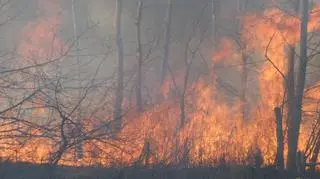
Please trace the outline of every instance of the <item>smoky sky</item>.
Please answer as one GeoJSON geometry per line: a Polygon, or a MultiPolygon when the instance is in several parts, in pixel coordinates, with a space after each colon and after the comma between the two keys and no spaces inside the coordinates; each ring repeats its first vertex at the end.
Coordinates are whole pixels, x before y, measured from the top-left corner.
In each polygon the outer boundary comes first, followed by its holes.
{"type": "MultiPolygon", "coordinates": [[[[102,79],[112,76],[116,70],[115,45],[115,26],[114,24],[116,5],[114,0],[76,0],[76,23],[79,37],[79,44],[82,76],[85,78],[95,73],[98,65],[103,62],[97,76],[102,79]]],[[[172,26],[171,37],[172,49],[170,55],[170,63],[175,74],[183,71],[183,50],[189,36],[192,32],[195,20],[200,19],[199,26],[196,32],[195,39],[198,39],[204,34],[208,40],[212,34],[211,23],[212,13],[211,0],[173,0],[172,26]]],[[[150,49],[150,44],[153,39],[158,39],[158,44],[153,50],[149,61],[144,68],[145,84],[148,86],[156,86],[159,81],[161,70],[161,63],[163,51],[163,41],[164,37],[167,0],[144,0],[144,4],[142,20],[142,39],[144,54],[150,49]]],[[[4,19],[9,16],[17,15],[17,17],[1,28],[0,36],[2,40],[1,45],[3,51],[17,47],[24,37],[23,30],[26,25],[31,22],[43,17],[43,10],[39,4],[40,0],[12,0],[12,4],[6,9],[2,19],[4,19]]],[[[125,60],[125,67],[129,74],[134,70],[136,63],[136,28],[134,23],[137,11],[137,0],[127,0],[122,2],[124,7],[122,19],[125,60]]],[[[237,34],[235,27],[237,0],[225,0],[220,3],[221,8],[216,10],[220,12],[221,19],[219,23],[219,28],[221,36],[229,36],[233,37],[237,34]]],[[[70,0],[66,1],[62,0],[49,0],[58,5],[62,13],[61,17],[62,24],[57,33],[63,42],[69,43],[73,38],[72,5],[70,0]]],[[[261,12],[263,8],[270,6],[272,1],[266,0],[244,0],[247,12],[261,12]]],[[[238,75],[233,72],[225,72],[225,70],[221,70],[221,75],[236,86],[239,79],[238,75]]],[[[200,63],[195,65],[193,73],[194,78],[203,72],[205,67],[200,63]]],[[[64,66],[64,70],[67,74],[75,69],[71,65],[75,63],[71,58],[64,66]]],[[[202,47],[206,54],[209,61],[213,44],[208,43],[202,47]]]]}

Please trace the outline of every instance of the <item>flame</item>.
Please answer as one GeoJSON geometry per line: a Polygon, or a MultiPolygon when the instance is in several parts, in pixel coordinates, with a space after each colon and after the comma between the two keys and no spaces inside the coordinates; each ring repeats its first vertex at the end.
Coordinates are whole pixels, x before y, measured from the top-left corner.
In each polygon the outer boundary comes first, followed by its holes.
{"type": "Polygon", "coordinates": [[[40,0],[39,3],[41,9],[44,9],[45,14],[43,18],[37,19],[36,21],[30,22],[24,27],[23,32],[24,38],[20,44],[19,48],[19,52],[24,60],[24,64],[37,64],[52,60],[56,58],[61,57],[66,48],[62,41],[58,37],[58,32],[59,28],[62,23],[58,12],[58,8],[54,2],[49,0],[40,0]]]}
{"type": "MultiPolygon", "coordinates": [[[[278,9],[268,9],[260,14],[249,14],[243,18],[244,29],[241,34],[246,46],[245,50],[259,54],[262,59],[268,58],[259,68],[258,82],[259,100],[251,110],[249,121],[243,121],[240,101],[228,102],[222,93],[216,90],[215,84],[209,83],[204,80],[200,80],[191,84],[186,91],[186,124],[181,129],[177,127],[179,123],[180,115],[179,97],[169,94],[172,83],[170,78],[164,83],[162,91],[165,99],[172,98],[169,102],[152,106],[141,114],[131,113],[124,117],[125,127],[119,132],[117,141],[110,136],[84,141],[84,157],[80,160],[73,160],[74,148],[69,149],[62,158],[59,164],[72,165],[101,165],[105,166],[122,165],[131,165],[137,162],[156,164],[173,164],[186,159],[191,165],[217,164],[221,161],[232,164],[254,164],[255,155],[261,155],[261,162],[266,165],[274,163],[277,145],[275,131],[275,121],[273,113],[273,108],[282,105],[284,94],[284,80],[282,74],[286,75],[286,53],[285,49],[287,45],[296,45],[299,41],[300,23],[298,18],[290,16],[278,9]]],[[[36,163],[48,162],[52,152],[57,149],[52,139],[43,137],[43,132],[35,130],[29,133],[40,137],[30,138],[23,146],[13,139],[7,139],[2,143],[7,143],[0,155],[15,161],[28,161],[36,163]]],[[[26,36],[31,38],[21,43],[21,54],[28,59],[36,58],[45,59],[52,56],[49,48],[44,43],[53,42],[53,47],[61,48],[62,42],[54,38],[57,31],[57,25],[61,22],[55,18],[48,21],[39,20],[31,26],[27,26],[26,36]]],[[[224,60],[228,62],[239,58],[239,54],[231,41],[225,38],[221,42],[220,46],[213,56],[213,62],[224,60]]],[[[310,131],[310,122],[304,122],[302,126],[299,144],[299,149],[303,151],[310,131]]],[[[309,32],[319,30],[319,13],[312,13],[309,25],[309,32]]],[[[95,128],[95,124],[99,126],[102,122],[88,117],[84,122],[84,130],[88,132],[95,128]]],[[[320,99],[320,92],[317,88],[306,93],[306,98],[320,99]]],[[[319,109],[315,103],[305,101],[304,110],[311,112],[319,109]]],[[[1,135],[6,136],[10,134],[10,130],[17,126],[1,123],[4,130],[9,132],[1,132],[1,135]]],[[[47,8],[48,13],[53,11],[47,8]]]]}
{"type": "Polygon", "coordinates": [[[231,39],[226,38],[222,38],[219,43],[218,49],[216,51],[213,56],[213,60],[216,62],[218,62],[224,60],[228,62],[228,61],[239,58],[239,53],[237,53],[236,48],[234,44],[231,39]]]}

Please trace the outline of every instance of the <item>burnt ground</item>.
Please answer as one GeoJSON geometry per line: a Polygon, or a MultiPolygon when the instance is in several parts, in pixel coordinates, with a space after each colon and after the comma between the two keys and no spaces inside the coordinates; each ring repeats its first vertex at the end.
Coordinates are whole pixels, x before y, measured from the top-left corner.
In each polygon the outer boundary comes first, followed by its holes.
{"type": "MultiPolygon", "coordinates": [[[[83,167],[68,167],[64,166],[54,167],[47,165],[38,165],[23,163],[0,163],[0,178],[3,179],[153,179],[151,178],[158,179],[279,179],[289,178],[289,173],[282,173],[271,167],[265,168],[243,167],[238,166],[228,167],[212,167],[190,168],[178,169],[173,167],[169,168],[139,168],[135,167],[118,169],[120,168],[83,167]]],[[[313,173],[313,174],[306,172],[305,178],[320,179],[320,173],[313,173]]]]}

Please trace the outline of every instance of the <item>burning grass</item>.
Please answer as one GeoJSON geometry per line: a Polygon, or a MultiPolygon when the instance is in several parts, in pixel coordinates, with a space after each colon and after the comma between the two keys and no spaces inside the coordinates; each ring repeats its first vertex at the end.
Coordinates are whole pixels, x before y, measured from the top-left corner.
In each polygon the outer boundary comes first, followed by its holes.
{"type": "MultiPolygon", "coordinates": [[[[171,82],[167,81],[163,88],[164,98],[173,99],[166,103],[150,106],[141,114],[130,112],[124,116],[124,127],[116,136],[104,135],[103,131],[96,129],[102,122],[94,118],[83,119],[83,133],[93,135],[83,137],[83,157],[75,159],[74,154],[76,149],[76,145],[71,146],[65,150],[59,164],[77,166],[81,165],[124,166],[139,164],[156,165],[160,164],[169,165],[178,165],[183,164],[189,166],[214,165],[223,163],[228,164],[251,165],[270,165],[274,163],[276,154],[276,123],[273,111],[275,107],[285,106],[285,99],[284,76],[287,72],[287,58],[285,49],[287,45],[297,45],[299,38],[299,19],[288,15],[278,9],[268,9],[260,14],[250,14],[243,18],[244,27],[242,38],[246,45],[245,51],[259,54],[262,59],[268,58],[258,69],[259,73],[257,83],[259,96],[257,101],[253,103],[249,113],[249,120],[243,120],[240,101],[227,102],[224,94],[217,90],[215,83],[199,80],[191,84],[187,89],[185,101],[186,107],[186,123],[181,129],[179,123],[181,113],[179,103],[180,98],[170,93],[171,82]]],[[[54,152],[60,148],[57,143],[62,141],[59,129],[49,127],[45,130],[27,130],[31,137],[25,136],[16,136],[16,130],[10,130],[20,128],[5,122],[1,122],[1,142],[3,149],[0,157],[15,161],[22,161],[36,163],[48,163],[54,152]],[[51,130],[50,136],[44,131],[51,130]]],[[[57,49],[63,47],[61,40],[55,40],[52,31],[58,31],[48,27],[58,24],[56,20],[50,21],[41,21],[33,28],[28,28],[32,38],[21,43],[21,52],[28,60],[35,54],[42,58],[47,58],[49,50],[46,45],[51,43],[57,49]]],[[[230,40],[224,38],[218,51],[214,53],[214,59],[228,63],[238,59],[236,45],[230,40]]],[[[304,151],[313,125],[315,114],[310,112],[304,119],[300,133],[299,150],[304,151]]],[[[312,90],[306,96],[314,101],[312,102],[305,100],[304,111],[318,111],[318,105],[313,102],[320,100],[318,90],[312,90]]],[[[319,30],[319,12],[311,15],[309,32],[319,30]]],[[[48,111],[44,110],[37,110],[34,114],[46,116],[48,111]]],[[[57,114],[55,122],[49,123],[58,126],[60,119],[57,114]]],[[[107,117],[101,116],[108,122],[109,117],[105,113],[107,117]]],[[[286,130],[286,120],[283,124],[286,130]]]]}

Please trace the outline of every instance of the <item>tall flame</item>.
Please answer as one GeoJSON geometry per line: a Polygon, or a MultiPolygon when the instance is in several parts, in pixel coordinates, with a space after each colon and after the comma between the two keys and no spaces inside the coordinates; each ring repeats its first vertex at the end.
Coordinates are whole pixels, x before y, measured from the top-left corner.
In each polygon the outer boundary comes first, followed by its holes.
{"type": "MultiPolygon", "coordinates": [[[[241,119],[241,102],[227,102],[221,92],[217,91],[215,85],[202,80],[195,82],[188,87],[185,100],[186,106],[186,125],[182,128],[177,128],[180,117],[180,106],[176,101],[181,98],[169,94],[171,82],[166,82],[163,91],[166,98],[171,97],[176,100],[151,107],[141,114],[131,114],[126,116],[124,120],[127,124],[118,134],[119,141],[108,137],[86,141],[84,145],[84,157],[80,160],[74,161],[71,154],[73,149],[69,149],[59,164],[76,165],[88,165],[99,164],[107,166],[119,164],[128,165],[140,162],[155,164],[170,164],[185,160],[194,165],[211,164],[216,164],[222,161],[227,163],[240,164],[253,164],[254,155],[261,155],[263,164],[273,164],[277,148],[275,129],[275,120],[273,114],[273,108],[282,105],[284,94],[284,80],[282,75],[287,73],[286,53],[285,49],[288,44],[295,45],[299,42],[299,18],[290,16],[278,9],[267,9],[261,14],[250,14],[243,18],[244,29],[241,33],[242,39],[247,45],[245,50],[254,52],[266,60],[259,68],[258,84],[259,88],[259,100],[250,111],[250,119],[246,122],[241,119]]],[[[39,59],[52,58],[50,48],[46,46],[49,41],[56,48],[61,48],[61,42],[55,36],[57,25],[61,23],[55,16],[48,21],[40,20],[27,26],[26,36],[31,38],[21,43],[21,54],[29,60],[35,56],[39,59]]],[[[32,139],[24,145],[22,150],[17,151],[17,156],[12,152],[1,153],[2,156],[13,159],[12,156],[16,156],[17,160],[29,161],[39,163],[49,161],[50,152],[54,147],[49,139],[32,139]],[[37,155],[28,155],[36,151],[37,155]]],[[[231,60],[239,57],[234,48],[234,44],[228,40],[224,39],[219,50],[213,55],[214,59],[219,61],[232,56],[231,60]]],[[[310,130],[307,121],[302,127],[299,145],[300,150],[304,149],[310,130]]],[[[310,18],[309,31],[319,30],[320,26],[318,24],[320,13],[313,13],[310,18]]],[[[89,131],[100,122],[93,119],[86,119],[85,130],[89,131]]],[[[318,106],[314,103],[306,103],[303,110],[312,111],[317,110],[318,106]]],[[[320,99],[319,89],[308,92],[307,97],[320,99]]],[[[31,131],[36,135],[39,131],[31,131]]]]}

